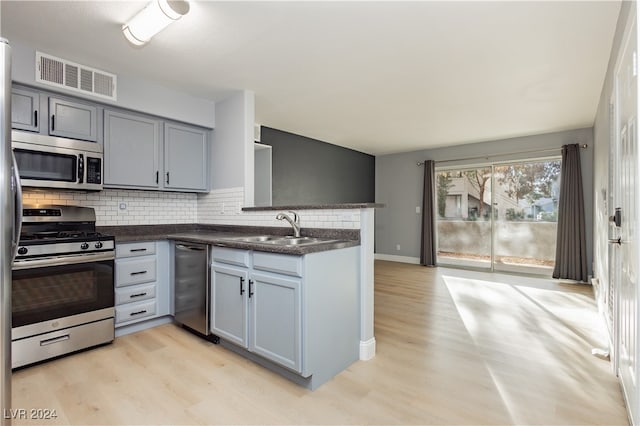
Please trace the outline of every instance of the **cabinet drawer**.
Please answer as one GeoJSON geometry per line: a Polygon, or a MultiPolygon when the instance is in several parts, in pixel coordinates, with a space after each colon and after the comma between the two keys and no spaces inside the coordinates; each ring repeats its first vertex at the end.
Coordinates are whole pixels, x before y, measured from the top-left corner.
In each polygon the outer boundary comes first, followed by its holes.
{"type": "Polygon", "coordinates": [[[253,265],[254,269],[259,270],[285,274],[295,276],[302,277],[302,256],[287,255],[259,252],[254,252],[253,257],[253,265]]]}
{"type": "Polygon", "coordinates": [[[116,287],[120,287],[149,282],[156,281],[156,257],[149,257],[134,259],[116,259],[116,274],[115,283],[116,287]]]}
{"type": "Polygon", "coordinates": [[[115,304],[118,305],[152,299],[156,296],[156,284],[146,284],[148,285],[137,286],[133,286],[121,288],[117,288],[115,291],[115,304]]]}
{"type": "Polygon", "coordinates": [[[116,257],[121,258],[139,256],[150,255],[156,253],[156,242],[140,242],[136,243],[116,244],[116,257]]]}
{"type": "Polygon", "coordinates": [[[249,258],[250,252],[246,250],[233,249],[217,247],[212,247],[212,260],[218,262],[230,264],[247,267],[249,266],[249,258]]]}
{"type": "Polygon", "coordinates": [[[156,312],[156,303],[155,299],[150,301],[124,305],[115,307],[116,319],[116,324],[122,323],[148,317],[154,316],[156,312]]]}

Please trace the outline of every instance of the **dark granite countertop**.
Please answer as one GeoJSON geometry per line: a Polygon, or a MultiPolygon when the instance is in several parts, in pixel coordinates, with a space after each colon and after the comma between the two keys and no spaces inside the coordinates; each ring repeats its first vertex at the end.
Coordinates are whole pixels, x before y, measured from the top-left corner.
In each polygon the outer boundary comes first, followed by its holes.
{"type": "Polygon", "coordinates": [[[311,253],[355,246],[360,244],[360,237],[359,230],[339,229],[303,228],[302,235],[332,240],[332,242],[294,246],[289,246],[228,240],[228,238],[240,236],[271,235],[278,235],[285,236],[291,234],[291,227],[265,227],[193,224],[180,224],[178,225],[146,225],[112,226],[97,227],[98,232],[115,236],[117,243],[138,241],[173,240],[202,243],[225,247],[271,252],[276,253],[301,255],[311,253]]]}
{"type": "Polygon", "coordinates": [[[246,207],[242,208],[242,211],[264,211],[287,210],[327,210],[350,209],[377,208],[382,208],[386,205],[379,203],[341,203],[337,204],[326,204],[304,205],[290,205],[272,206],[246,207]]]}

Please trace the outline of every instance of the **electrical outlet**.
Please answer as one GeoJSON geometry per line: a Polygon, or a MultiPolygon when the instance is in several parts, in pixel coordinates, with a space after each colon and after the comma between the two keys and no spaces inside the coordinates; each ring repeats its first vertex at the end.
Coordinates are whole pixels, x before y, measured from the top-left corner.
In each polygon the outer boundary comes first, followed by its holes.
{"type": "Polygon", "coordinates": [[[415,212],[417,213],[415,214],[420,214],[421,210],[420,206],[416,206],[415,212]]]}
{"type": "Polygon", "coordinates": [[[397,244],[396,246],[396,250],[399,251],[401,248],[400,244],[397,244]]]}
{"type": "Polygon", "coordinates": [[[127,204],[123,202],[122,201],[119,205],[119,209],[122,210],[126,210],[127,208],[127,204]]]}

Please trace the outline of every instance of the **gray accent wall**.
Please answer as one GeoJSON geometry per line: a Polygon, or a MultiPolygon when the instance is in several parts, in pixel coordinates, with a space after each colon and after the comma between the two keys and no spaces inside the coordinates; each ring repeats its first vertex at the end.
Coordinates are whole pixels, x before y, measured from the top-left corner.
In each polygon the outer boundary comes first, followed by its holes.
{"type": "Polygon", "coordinates": [[[375,157],[367,154],[321,141],[263,126],[261,130],[261,143],[272,146],[272,205],[354,203],[373,202],[375,198],[375,157]]]}
{"type": "Polygon", "coordinates": [[[576,143],[589,145],[588,149],[581,149],[581,161],[584,190],[588,257],[590,266],[592,261],[593,209],[593,127],[574,130],[470,144],[433,149],[386,155],[376,157],[376,202],[385,204],[386,208],[377,209],[375,228],[376,241],[375,253],[380,254],[406,257],[418,260],[420,252],[421,214],[416,212],[416,207],[422,206],[423,167],[416,164],[429,158],[436,161],[436,167],[474,165],[485,164],[491,161],[507,161],[546,157],[561,154],[561,145],[576,143]],[[553,151],[536,154],[527,154],[505,155],[516,152],[553,149],[553,151]],[[464,159],[470,157],[483,157],[479,158],[439,163],[445,160],[464,159]]]}

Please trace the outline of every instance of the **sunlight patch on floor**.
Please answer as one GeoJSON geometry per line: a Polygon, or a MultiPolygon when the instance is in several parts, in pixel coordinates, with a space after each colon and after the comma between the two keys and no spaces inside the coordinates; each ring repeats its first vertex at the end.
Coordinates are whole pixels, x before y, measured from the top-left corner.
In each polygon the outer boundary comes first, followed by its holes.
{"type": "MultiPolygon", "coordinates": [[[[484,362],[503,401],[515,423],[534,421],[540,415],[527,409],[527,404],[522,401],[526,394],[522,386],[514,386],[514,379],[527,379],[526,387],[537,392],[556,394],[561,400],[563,392],[570,392],[588,401],[599,396],[585,392],[585,383],[592,381],[591,368],[609,368],[606,361],[595,367],[591,355],[591,349],[606,343],[606,337],[593,298],[588,291],[578,293],[563,291],[561,285],[552,280],[465,271],[443,270],[440,276],[449,292],[460,318],[481,356],[491,347],[491,353],[510,353],[514,346],[527,347],[516,358],[498,359],[494,356],[484,357],[484,362]],[[561,380],[546,372],[551,370],[560,371],[570,378],[561,380]],[[555,339],[563,344],[554,344],[555,339]],[[502,336],[512,336],[506,339],[502,336]]],[[[553,411],[565,409],[553,404],[546,408],[553,411]]]]}

